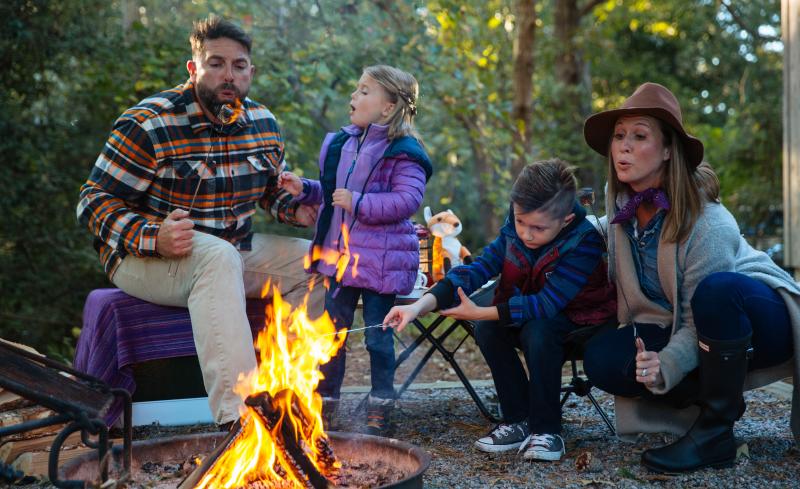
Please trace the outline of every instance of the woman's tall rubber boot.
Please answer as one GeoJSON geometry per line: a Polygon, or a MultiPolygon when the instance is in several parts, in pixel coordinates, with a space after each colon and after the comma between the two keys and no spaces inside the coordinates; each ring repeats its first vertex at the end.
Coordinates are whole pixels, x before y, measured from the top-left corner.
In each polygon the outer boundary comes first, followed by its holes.
{"type": "Polygon", "coordinates": [[[735,461],[737,447],[733,432],[733,425],[742,415],[745,407],[742,394],[751,342],[751,334],[742,339],[718,341],[698,335],[699,343],[700,395],[699,403],[701,411],[696,421],[684,436],[672,444],[659,448],[645,451],[642,456],[642,464],[648,469],[662,473],[678,473],[691,471],[707,467],[719,468],[732,466],[735,461]]]}

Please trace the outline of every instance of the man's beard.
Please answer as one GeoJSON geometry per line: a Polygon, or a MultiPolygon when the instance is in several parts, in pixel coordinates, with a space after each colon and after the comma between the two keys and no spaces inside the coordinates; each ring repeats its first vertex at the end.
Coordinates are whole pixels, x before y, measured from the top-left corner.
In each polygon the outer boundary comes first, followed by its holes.
{"type": "Polygon", "coordinates": [[[235,98],[242,101],[247,94],[247,92],[241,94],[239,90],[234,84],[227,83],[223,83],[213,90],[204,85],[198,83],[195,88],[199,99],[203,106],[212,114],[217,118],[222,106],[229,103],[232,104],[236,101],[228,102],[222,102],[218,100],[216,93],[217,91],[226,90],[232,90],[235,94],[235,98]]]}

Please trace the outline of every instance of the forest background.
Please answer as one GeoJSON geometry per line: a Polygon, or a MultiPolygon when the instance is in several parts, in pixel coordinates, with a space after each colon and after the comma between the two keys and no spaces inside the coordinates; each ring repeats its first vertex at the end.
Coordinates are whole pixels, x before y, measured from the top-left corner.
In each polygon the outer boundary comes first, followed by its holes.
{"type": "MultiPolygon", "coordinates": [[[[763,249],[781,236],[782,50],[779,0],[547,0],[437,0],[433,1],[385,0],[60,0],[5,0],[0,7],[0,152],[3,163],[0,186],[0,337],[26,343],[69,361],[80,329],[83,303],[90,289],[111,286],[103,274],[88,231],[77,223],[75,212],[79,187],[85,180],[118,114],[142,98],[185,81],[190,24],[212,12],[239,22],[254,38],[253,63],[258,67],[249,96],[273,110],[285,135],[289,165],[299,173],[316,177],[319,146],[325,133],[348,123],[349,95],[364,66],[389,63],[415,74],[421,86],[417,124],[436,169],[423,201],[435,212],[449,208],[461,217],[465,229],[459,239],[477,254],[504,221],[512,178],[526,162],[557,156],[579,167],[580,184],[602,191],[606,163],[583,143],[582,122],[589,113],[620,104],[642,81],[655,81],[670,87],[681,101],[687,128],[706,143],[706,156],[721,178],[724,204],[735,214],[747,238],[763,249]]],[[[257,231],[309,236],[309,231],[274,223],[259,212],[257,231]]]]}

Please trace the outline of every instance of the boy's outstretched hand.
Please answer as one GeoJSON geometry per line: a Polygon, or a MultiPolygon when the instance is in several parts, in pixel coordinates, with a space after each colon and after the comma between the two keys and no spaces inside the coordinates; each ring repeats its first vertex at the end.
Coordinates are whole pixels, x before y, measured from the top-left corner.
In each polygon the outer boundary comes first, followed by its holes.
{"type": "Polygon", "coordinates": [[[417,308],[413,303],[408,305],[394,306],[387,314],[383,320],[384,328],[388,326],[394,328],[399,332],[403,330],[409,322],[413,321],[419,314],[417,308]]]}
{"type": "Polygon", "coordinates": [[[637,351],[636,358],[636,369],[635,373],[637,381],[644,384],[649,387],[659,385],[664,382],[663,377],[660,371],[660,360],[657,352],[647,351],[643,340],[638,336],[635,341],[637,351]]]}
{"type": "Polygon", "coordinates": [[[278,186],[283,189],[290,193],[294,197],[298,196],[303,190],[303,186],[302,182],[298,176],[291,172],[287,171],[284,171],[279,174],[278,181],[278,186]]]}
{"type": "Polygon", "coordinates": [[[496,320],[500,318],[496,307],[484,307],[476,305],[466,294],[460,286],[457,290],[461,303],[457,306],[439,311],[439,314],[457,319],[472,320],[496,320]]]}

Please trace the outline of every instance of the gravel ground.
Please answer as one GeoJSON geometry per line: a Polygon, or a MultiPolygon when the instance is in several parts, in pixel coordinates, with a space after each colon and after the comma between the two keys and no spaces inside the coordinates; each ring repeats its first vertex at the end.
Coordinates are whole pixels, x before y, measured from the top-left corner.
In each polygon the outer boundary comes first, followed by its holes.
{"type": "MultiPolygon", "coordinates": [[[[790,402],[784,393],[761,390],[746,393],[748,408],[744,417],[736,425],[736,435],[747,444],[749,455],[741,457],[733,469],[705,470],[681,476],[666,476],[650,473],[639,465],[640,454],[645,449],[660,445],[669,439],[661,435],[646,435],[635,443],[623,442],[612,436],[587,399],[572,397],[565,406],[563,413],[566,453],[560,462],[526,462],[514,452],[487,454],[474,449],[473,442],[493,426],[481,416],[464,388],[409,389],[400,400],[393,419],[393,437],[417,445],[432,455],[431,465],[424,475],[425,488],[582,488],[593,487],[638,488],[647,487],[670,488],[725,488],[800,487],[800,453],[794,444],[789,429],[790,402]],[[579,468],[580,462],[589,459],[588,469],[579,468]]],[[[365,393],[349,391],[344,396],[336,427],[338,431],[362,431],[365,413],[356,409],[365,393]]],[[[135,430],[135,439],[149,439],[180,434],[215,430],[214,426],[197,425],[182,427],[140,427],[135,430]]],[[[613,402],[611,397],[594,389],[595,396],[613,421],[613,402]]],[[[493,391],[490,387],[478,387],[479,393],[491,402],[493,391]]],[[[47,482],[23,487],[51,487],[47,482]]]]}
{"type": "MultiPolygon", "coordinates": [[[[737,437],[747,444],[748,456],[742,456],[733,469],[705,470],[681,476],[664,476],[650,473],[639,465],[641,451],[670,441],[666,436],[648,434],[635,443],[623,442],[612,436],[587,398],[571,397],[563,411],[564,436],[567,452],[560,462],[526,462],[514,452],[487,454],[475,449],[472,444],[493,426],[480,414],[466,390],[459,386],[453,368],[436,353],[417,378],[416,383],[446,382],[427,388],[412,387],[400,398],[394,418],[392,437],[417,445],[432,455],[431,464],[424,477],[425,487],[434,488],[574,488],[597,487],[639,488],[643,487],[678,488],[734,487],[738,488],[785,487],[800,487],[800,450],[794,445],[789,428],[791,385],[746,392],[747,411],[735,428],[737,437]]],[[[340,416],[336,427],[338,431],[362,431],[365,413],[356,410],[369,385],[369,359],[363,347],[363,337],[353,335],[348,343],[348,366],[340,416]]],[[[477,380],[478,392],[493,405],[493,394],[489,372],[473,341],[467,338],[457,353],[459,363],[469,378],[477,380]]],[[[214,426],[197,425],[182,427],[140,427],[135,429],[134,439],[149,439],[188,433],[217,430],[214,426]]],[[[396,382],[402,382],[427,348],[427,342],[397,371],[396,382]]],[[[594,388],[593,393],[613,421],[613,399],[594,388]]],[[[452,349],[462,338],[455,335],[447,344],[452,349]]],[[[54,487],[46,483],[20,487],[54,487]]],[[[403,341],[408,342],[413,336],[405,331],[403,341]]]]}
{"type": "MultiPolygon", "coordinates": [[[[666,439],[661,435],[647,435],[635,443],[623,442],[612,436],[587,399],[573,397],[566,405],[563,413],[566,454],[559,463],[525,462],[514,452],[487,455],[473,448],[473,442],[492,427],[479,413],[464,389],[409,390],[399,402],[393,436],[421,447],[433,455],[431,465],[425,475],[425,486],[433,488],[476,488],[563,487],[567,488],[604,487],[636,488],[643,487],[685,488],[690,487],[800,487],[800,453],[794,445],[789,429],[789,401],[762,390],[747,393],[748,409],[744,417],[736,426],[736,435],[748,445],[749,457],[741,457],[732,470],[705,470],[682,476],[664,476],[650,473],[639,465],[640,454],[645,449],[661,445],[666,439]],[[578,470],[575,461],[593,458],[589,470],[578,470]]],[[[363,413],[353,413],[363,394],[348,394],[337,430],[358,431],[363,424],[363,413]]],[[[613,419],[613,402],[612,397],[594,390],[597,399],[613,419]]],[[[491,389],[481,388],[482,395],[491,396],[491,389]]]]}

